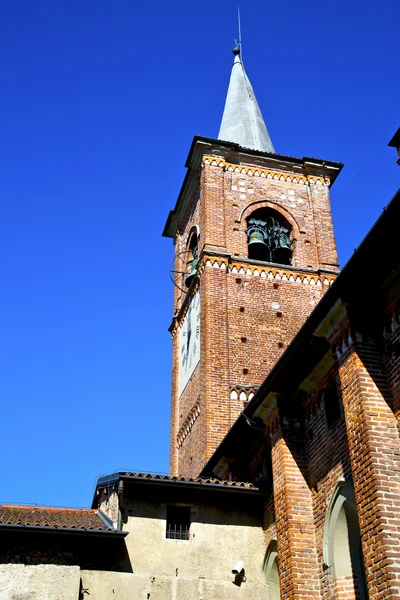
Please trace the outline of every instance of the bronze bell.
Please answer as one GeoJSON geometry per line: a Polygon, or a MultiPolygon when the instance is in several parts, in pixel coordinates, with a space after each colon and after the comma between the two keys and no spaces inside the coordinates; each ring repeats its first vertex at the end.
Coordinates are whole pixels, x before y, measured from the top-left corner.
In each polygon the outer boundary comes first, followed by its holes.
{"type": "Polygon", "coordinates": [[[274,260],[281,263],[285,264],[289,264],[289,261],[292,254],[292,249],[290,240],[288,232],[284,228],[280,227],[276,233],[275,242],[276,240],[276,245],[274,251],[274,260]]]}
{"type": "Polygon", "coordinates": [[[197,268],[199,260],[195,258],[191,261],[190,270],[190,271],[188,275],[185,280],[185,284],[188,289],[195,278],[197,273],[197,268]]]}
{"type": "Polygon", "coordinates": [[[250,233],[249,238],[248,245],[253,247],[254,249],[256,245],[259,246],[264,250],[267,245],[264,240],[264,234],[259,230],[254,230],[250,233]]]}
{"type": "Polygon", "coordinates": [[[254,229],[250,233],[248,238],[249,256],[251,258],[265,260],[265,257],[268,252],[268,246],[265,242],[263,232],[259,229],[254,229]]]}

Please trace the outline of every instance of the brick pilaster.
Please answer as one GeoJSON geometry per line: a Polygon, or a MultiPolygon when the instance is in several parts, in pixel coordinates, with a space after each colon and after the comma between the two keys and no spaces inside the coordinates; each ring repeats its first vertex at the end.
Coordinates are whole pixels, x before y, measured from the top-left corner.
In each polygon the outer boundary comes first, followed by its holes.
{"type": "Polygon", "coordinates": [[[207,401],[206,411],[207,439],[206,454],[204,461],[208,460],[231,426],[231,413],[229,393],[229,346],[227,342],[228,332],[227,287],[227,274],[225,269],[205,269],[201,282],[201,292],[205,302],[203,331],[204,331],[204,359],[205,375],[202,383],[207,401]]]}
{"type": "Polygon", "coordinates": [[[302,472],[304,459],[290,440],[288,435],[284,435],[278,426],[273,438],[272,451],[272,461],[274,498],[278,547],[278,557],[280,576],[281,596],[282,600],[308,600],[312,598],[321,598],[320,592],[318,560],[317,556],[311,492],[302,472]]]}
{"type": "Polygon", "coordinates": [[[360,525],[363,554],[370,600],[400,599],[400,440],[394,415],[391,408],[383,365],[380,354],[375,345],[370,342],[352,342],[340,358],[339,371],[342,387],[343,404],[345,417],[355,494],[360,525]]]}
{"type": "Polygon", "coordinates": [[[170,447],[170,475],[179,475],[178,453],[177,444],[177,438],[179,422],[179,405],[178,398],[179,376],[179,345],[176,341],[173,345],[172,368],[172,391],[171,414],[170,447]]]}
{"type": "Polygon", "coordinates": [[[226,250],[226,229],[225,206],[223,169],[213,166],[206,166],[203,171],[202,184],[202,200],[204,220],[203,229],[200,233],[201,245],[204,249],[226,250]]]}

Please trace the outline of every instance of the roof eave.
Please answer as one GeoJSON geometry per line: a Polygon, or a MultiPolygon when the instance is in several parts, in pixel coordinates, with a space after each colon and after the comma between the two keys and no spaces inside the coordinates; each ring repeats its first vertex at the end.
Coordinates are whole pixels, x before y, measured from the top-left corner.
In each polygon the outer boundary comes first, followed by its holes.
{"type": "Polygon", "coordinates": [[[343,167],[343,163],[325,160],[312,157],[306,157],[300,158],[245,148],[236,143],[195,135],[193,140],[184,166],[188,169],[183,182],[176,203],[175,208],[170,211],[162,234],[165,237],[175,238],[178,223],[174,223],[175,217],[182,208],[181,204],[191,179],[193,183],[193,172],[199,167],[199,159],[202,153],[194,154],[201,144],[204,146],[204,152],[208,148],[218,146],[225,150],[229,150],[232,152],[239,152],[245,155],[261,157],[267,158],[271,161],[296,165],[313,168],[324,169],[328,172],[333,185],[333,183],[343,167]]]}
{"type": "Polygon", "coordinates": [[[256,487],[247,487],[243,485],[231,485],[220,483],[203,482],[193,481],[184,481],[177,479],[149,478],[132,475],[128,475],[124,472],[119,472],[106,476],[100,477],[97,481],[96,488],[92,504],[92,508],[97,508],[97,490],[106,487],[115,486],[117,487],[120,480],[128,481],[141,485],[150,486],[161,486],[165,488],[169,487],[176,489],[181,488],[201,490],[205,490],[218,493],[223,492],[238,494],[243,494],[247,496],[255,496],[259,497],[264,495],[264,491],[256,487]]]}
{"type": "Polygon", "coordinates": [[[391,139],[388,144],[389,147],[393,147],[398,148],[400,147],[400,127],[399,127],[396,132],[391,139]]]}
{"type": "Polygon", "coordinates": [[[14,531],[31,533],[35,532],[46,533],[57,533],[79,535],[87,535],[99,537],[103,536],[108,537],[126,537],[130,532],[118,530],[98,530],[73,528],[44,526],[26,525],[12,524],[0,523],[0,531],[14,531]]]}

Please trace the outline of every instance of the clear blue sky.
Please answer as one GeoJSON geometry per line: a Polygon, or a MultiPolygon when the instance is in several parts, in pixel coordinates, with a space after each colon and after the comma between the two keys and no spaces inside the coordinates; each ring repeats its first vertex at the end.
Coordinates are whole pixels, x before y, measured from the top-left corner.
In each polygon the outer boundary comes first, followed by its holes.
{"type": "MultiPolygon", "coordinates": [[[[0,5],[1,135],[0,139],[1,249],[0,343],[2,447],[0,501],[82,506],[90,503],[96,476],[122,469],[168,472],[171,343],[167,330],[172,314],[172,286],[167,273],[174,246],[160,235],[169,210],[174,206],[185,172],[184,163],[194,134],[217,137],[233,58],[231,52],[236,31],[236,2],[148,2],[88,0],[7,0],[0,5]]],[[[398,30],[400,3],[396,0],[283,3],[248,0],[241,6],[244,60],[277,153],[342,161],[346,166],[332,189],[333,215],[342,266],[398,188],[399,174],[395,150],[386,146],[399,124],[400,92],[398,30]]]]}

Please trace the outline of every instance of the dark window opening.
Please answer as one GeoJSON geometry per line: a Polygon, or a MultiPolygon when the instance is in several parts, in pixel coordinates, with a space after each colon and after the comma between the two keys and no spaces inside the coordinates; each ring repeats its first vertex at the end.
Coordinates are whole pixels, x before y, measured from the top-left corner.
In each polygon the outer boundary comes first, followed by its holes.
{"type": "Polygon", "coordinates": [[[178,540],[189,540],[190,518],[190,507],[172,506],[168,506],[167,509],[166,538],[178,540]]]}
{"type": "Polygon", "coordinates": [[[340,397],[338,388],[336,382],[328,386],[321,391],[323,398],[324,402],[325,412],[327,427],[330,428],[338,421],[341,419],[341,414],[340,397]]]}
{"type": "Polygon", "coordinates": [[[188,289],[192,282],[197,276],[197,269],[199,261],[198,252],[198,242],[197,235],[194,231],[191,236],[190,241],[188,248],[187,255],[187,275],[185,279],[185,284],[188,289]]]}
{"type": "Polygon", "coordinates": [[[291,230],[290,225],[284,217],[275,211],[268,209],[262,208],[253,212],[247,220],[248,252],[248,257],[257,260],[281,264],[290,265],[292,256],[292,243],[290,238],[291,230]]]}

